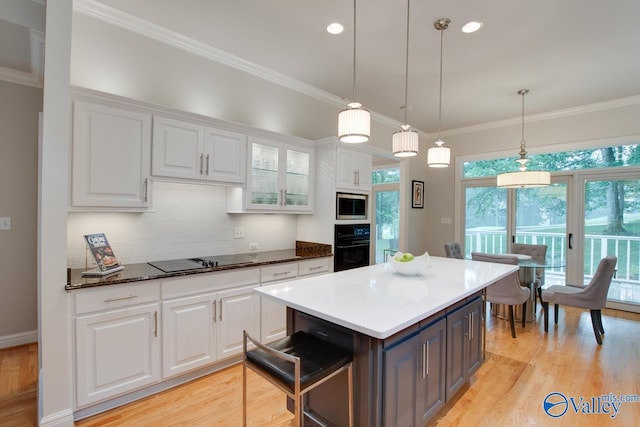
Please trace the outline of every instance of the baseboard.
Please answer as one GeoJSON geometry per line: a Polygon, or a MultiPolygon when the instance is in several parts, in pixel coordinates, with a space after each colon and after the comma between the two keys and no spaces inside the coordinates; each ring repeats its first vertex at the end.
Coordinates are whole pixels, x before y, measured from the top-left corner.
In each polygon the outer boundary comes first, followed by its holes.
{"type": "Polygon", "coordinates": [[[67,409],[41,418],[39,421],[39,427],[73,427],[74,425],[73,413],[71,409],[67,409]]]}
{"type": "Polygon", "coordinates": [[[37,330],[22,333],[3,336],[0,336],[0,349],[12,347],[37,342],[38,338],[37,330]]]}

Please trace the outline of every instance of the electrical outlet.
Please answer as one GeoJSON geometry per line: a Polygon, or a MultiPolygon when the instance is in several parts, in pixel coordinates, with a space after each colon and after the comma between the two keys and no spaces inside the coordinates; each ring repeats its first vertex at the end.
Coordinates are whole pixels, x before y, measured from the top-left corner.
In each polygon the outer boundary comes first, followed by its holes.
{"type": "Polygon", "coordinates": [[[240,239],[244,238],[244,227],[240,226],[236,226],[235,228],[234,226],[234,238],[236,239],[240,239]]]}
{"type": "Polygon", "coordinates": [[[249,243],[249,250],[258,250],[259,248],[259,247],[258,243],[249,243]]]}
{"type": "Polygon", "coordinates": [[[11,230],[11,217],[0,217],[0,230],[11,230]]]}

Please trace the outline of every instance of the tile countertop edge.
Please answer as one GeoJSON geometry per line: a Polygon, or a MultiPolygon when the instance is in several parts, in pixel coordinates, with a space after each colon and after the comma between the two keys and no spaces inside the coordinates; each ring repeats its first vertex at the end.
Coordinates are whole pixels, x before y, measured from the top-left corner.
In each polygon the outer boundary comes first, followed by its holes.
{"type": "Polygon", "coordinates": [[[296,249],[291,249],[257,252],[249,254],[263,257],[262,261],[258,260],[250,264],[233,265],[199,269],[197,270],[166,273],[146,263],[125,264],[124,270],[102,277],[83,277],[82,272],[87,270],[84,268],[71,270],[70,282],[65,285],[65,291],[71,291],[106,286],[139,282],[185,276],[260,267],[267,265],[329,257],[333,256],[330,245],[308,242],[296,241],[296,249]]]}
{"type": "Polygon", "coordinates": [[[518,265],[487,263],[468,260],[452,260],[444,258],[432,257],[435,262],[438,273],[421,277],[404,277],[394,273],[388,265],[378,265],[324,275],[321,281],[316,277],[294,279],[285,283],[263,286],[254,290],[261,296],[286,305],[292,308],[378,339],[384,339],[439,312],[473,294],[482,290],[496,281],[518,270],[518,265]],[[352,303],[343,305],[338,301],[322,298],[329,295],[345,295],[341,298],[351,299],[352,303]],[[439,281],[446,282],[446,277],[451,277],[455,286],[446,286],[435,289],[439,281]],[[461,284],[459,270],[452,275],[447,269],[455,268],[456,262],[458,266],[464,266],[461,284]],[[367,303],[354,304],[357,294],[368,294],[360,300],[367,303]],[[374,313],[387,312],[387,316],[379,316],[374,313]],[[335,286],[352,288],[349,290],[339,289],[335,286]],[[388,321],[380,321],[379,318],[388,318],[388,321]],[[394,301],[398,303],[394,308],[394,301]]]}

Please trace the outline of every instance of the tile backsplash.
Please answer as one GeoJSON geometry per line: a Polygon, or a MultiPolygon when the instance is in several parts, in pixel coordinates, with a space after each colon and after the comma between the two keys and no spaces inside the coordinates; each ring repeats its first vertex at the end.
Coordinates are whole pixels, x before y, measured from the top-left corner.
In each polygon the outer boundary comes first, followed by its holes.
{"type": "Polygon", "coordinates": [[[124,264],[179,258],[249,252],[249,243],[258,243],[259,251],[295,248],[297,215],[279,214],[227,214],[226,188],[208,185],[153,182],[153,211],[144,213],[104,212],[68,212],[67,247],[68,266],[72,268],[93,267],[84,239],[84,234],[105,233],[118,259],[124,264]],[[244,239],[234,239],[234,229],[238,226],[244,227],[244,239]]]}

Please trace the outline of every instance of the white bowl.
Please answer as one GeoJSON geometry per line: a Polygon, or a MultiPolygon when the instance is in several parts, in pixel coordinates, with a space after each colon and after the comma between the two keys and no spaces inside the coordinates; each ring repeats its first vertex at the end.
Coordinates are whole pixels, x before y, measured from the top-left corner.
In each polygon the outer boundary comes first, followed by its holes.
{"type": "Polygon", "coordinates": [[[395,256],[402,256],[403,252],[397,252],[394,256],[389,259],[389,262],[392,267],[394,271],[402,275],[412,276],[424,273],[427,266],[429,262],[429,256],[427,252],[420,256],[416,256],[412,261],[405,262],[401,262],[394,260],[395,256]]]}

